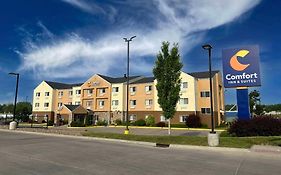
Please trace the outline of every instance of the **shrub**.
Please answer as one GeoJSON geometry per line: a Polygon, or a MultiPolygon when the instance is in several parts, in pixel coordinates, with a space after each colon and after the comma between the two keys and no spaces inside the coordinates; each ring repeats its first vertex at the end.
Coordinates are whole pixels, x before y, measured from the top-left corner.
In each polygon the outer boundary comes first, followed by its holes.
{"type": "Polygon", "coordinates": [[[236,136],[242,137],[247,136],[280,136],[281,134],[281,119],[276,118],[269,116],[257,116],[259,117],[254,117],[249,120],[237,120],[233,122],[228,130],[229,134],[236,136]]]}
{"type": "Polygon", "coordinates": [[[134,122],[135,127],[136,126],[145,126],[146,124],[145,120],[141,119],[140,119],[134,122]]]}
{"type": "Polygon", "coordinates": [[[116,119],[115,122],[116,125],[122,125],[122,121],[120,119],[116,119]]]}
{"type": "Polygon", "coordinates": [[[63,125],[67,125],[68,124],[68,120],[64,120],[62,121],[63,125]]]}
{"type": "Polygon", "coordinates": [[[186,126],[190,127],[191,128],[200,128],[202,125],[200,121],[200,117],[198,115],[192,114],[188,116],[186,120],[186,126]]]}
{"type": "Polygon", "coordinates": [[[84,123],[83,123],[79,121],[72,121],[70,125],[72,126],[70,127],[85,127],[84,123]]]}
{"type": "Polygon", "coordinates": [[[105,120],[98,120],[96,124],[98,126],[107,126],[107,121],[105,120]]]}
{"type": "Polygon", "coordinates": [[[93,120],[92,116],[88,115],[86,116],[84,117],[86,117],[85,121],[85,125],[88,126],[93,125],[93,120]]]}
{"type": "Polygon", "coordinates": [[[166,125],[166,123],[164,122],[159,122],[155,125],[158,127],[165,127],[166,125]]]}
{"type": "Polygon", "coordinates": [[[48,120],[48,124],[46,125],[51,126],[55,125],[54,124],[54,121],[52,120],[48,120]]]}
{"type": "Polygon", "coordinates": [[[46,121],[44,120],[42,120],[42,123],[46,123],[46,121]]]}
{"type": "Polygon", "coordinates": [[[146,125],[149,126],[154,126],[155,124],[155,118],[153,116],[149,115],[145,120],[146,125]]]}

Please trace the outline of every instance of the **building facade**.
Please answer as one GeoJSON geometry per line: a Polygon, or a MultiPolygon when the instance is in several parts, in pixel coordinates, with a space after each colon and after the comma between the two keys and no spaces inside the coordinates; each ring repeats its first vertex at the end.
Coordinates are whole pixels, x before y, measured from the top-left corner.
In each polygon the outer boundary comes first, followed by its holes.
{"type": "MultiPolygon", "coordinates": [[[[127,105],[126,100],[127,91],[126,86],[127,79],[123,77],[114,78],[98,74],[96,74],[83,83],[77,84],[67,84],[47,81],[43,81],[34,89],[33,104],[33,115],[39,122],[43,120],[47,117],[57,123],[62,120],[67,121],[70,123],[74,120],[84,120],[86,115],[91,117],[93,121],[101,120],[105,120],[112,124],[118,119],[124,121],[126,120],[126,109],[127,105]]],[[[202,123],[211,127],[210,106],[210,97],[209,76],[209,72],[199,72],[189,73],[181,72],[181,84],[180,99],[176,108],[176,113],[171,120],[172,124],[184,123],[188,116],[192,114],[199,115],[202,123]]],[[[165,118],[162,114],[162,110],[158,103],[158,99],[156,86],[157,82],[154,77],[132,76],[129,81],[129,120],[132,122],[140,119],[144,119],[149,116],[154,116],[156,122],[166,122],[165,118]]],[[[224,92],[221,75],[219,71],[212,71],[213,97],[215,124],[218,125],[223,121],[224,111],[224,92]]]]}

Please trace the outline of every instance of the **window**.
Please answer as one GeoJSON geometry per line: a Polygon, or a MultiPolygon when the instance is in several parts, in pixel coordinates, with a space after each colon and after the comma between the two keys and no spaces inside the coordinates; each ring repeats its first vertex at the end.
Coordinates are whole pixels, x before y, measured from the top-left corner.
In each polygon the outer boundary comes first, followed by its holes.
{"type": "Polygon", "coordinates": [[[80,101],[76,101],[75,104],[76,105],[80,105],[80,101]]]}
{"type": "Polygon", "coordinates": [[[99,107],[103,108],[105,104],[106,103],[102,100],[100,101],[99,102],[99,107]]]}
{"type": "Polygon", "coordinates": [[[130,100],[130,103],[131,107],[135,107],[136,105],[136,100],[130,100]]]}
{"type": "Polygon", "coordinates": [[[99,93],[102,94],[106,93],[105,92],[105,88],[101,88],[100,90],[99,88],[99,93]]]}
{"type": "Polygon", "coordinates": [[[75,91],[76,95],[80,95],[81,94],[81,90],[77,90],[75,91]]]}
{"type": "Polygon", "coordinates": [[[180,98],[180,101],[179,102],[181,105],[188,104],[188,98],[180,98]]]}
{"type": "Polygon", "coordinates": [[[93,92],[93,89],[88,89],[87,92],[88,96],[91,96],[93,92]]]}
{"type": "Polygon", "coordinates": [[[184,123],[185,123],[188,117],[187,115],[182,115],[184,116],[180,116],[179,122],[184,123]]]}
{"type": "Polygon", "coordinates": [[[58,94],[59,97],[63,96],[63,91],[59,91],[58,94]]]}
{"type": "Polygon", "coordinates": [[[131,93],[135,93],[136,91],[136,87],[130,87],[130,91],[131,93]]]}
{"type": "Polygon", "coordinates": [[[35,103],[35,107],[39,107],[39,103],[35,103]]]}
{"type": "Polygon", "coordinates": [[[87,107],[91,107],[92,105],[92,101],[86,101],[86,105],[87,107]]]}
{"type": "Polygon", "coordinates": [[[167,121],[166,120],[166,119],[162,114],[160,117],[160,121],[163,122],[167,121]]]}
{"type": "Polygon", "coordinates": [[[130,121],[134,121],[137,120],[137,116],[134,114],[132,115],[130,115],[129,118],[130,121]]]}
{"type": "Polygon", "coordinates": [[[36,95],[36,97],[40,97],[40,92],[37,92],[36,95]]]}
{"type": "Polygon", "coordinates": [[[119,87],[113,87],[112,92],[115,93],[119,92],[119,87]]]}
{"type": "Polygon", "coordinates": [[[44,103],[44,107],[49,107],[49,103],[44,103]]]}
{"type": "Polygon", "coordinates": [[[118,106],[119,101],[117,100],[113,100],[112,102],[112,106],[118,106]]]}
{"type": "Polygon", "coordinates": [[[188,88],[188,83],[186,82],[182,82],[181,85],[181,89],[185,89],[188,88]]]}
{"type": "Polygon", "coordinates": [[[49,96],[50,93],[49,92],[45,92],[45,96],[49,96]]]}
{"type": "Polygon", "coordinates": [[[204,114],[210,114],[211,112],[210,108],[201,108],[201,113],[204,114]]]}
{"type": "Polygon", "coordinates": [[[204,91],[200,92],[201,97],[210,97],[210,92],[208,91],[204,91]]]}
{"type": "Polygon", "coordinates": [[[148,99],[146,100],[145,101],[145,105],[147,106],[151,106],[152,104],[152,99],[148,99]]]}
{"type": "Polygon", "coordinates": [[[58,103],[58,108],[62,106],[63,104],[62,103],[58,103]]]}
{"type": "Polygon", "coordinates": [[[148,92],[152,91],[152,86],[150,84],[149,86],[145,86],[145,91],[148,92]]]}
{"type": "Polygon", "coordinates": [[[73,91],[69,91],[69,96],[72,96],[73,95],[73,91]]]}

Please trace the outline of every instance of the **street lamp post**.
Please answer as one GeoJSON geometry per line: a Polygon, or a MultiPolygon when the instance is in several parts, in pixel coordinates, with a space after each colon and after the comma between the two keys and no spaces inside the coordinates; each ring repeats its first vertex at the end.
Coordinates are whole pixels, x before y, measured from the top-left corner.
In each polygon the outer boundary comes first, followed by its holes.
{"type": "Polygon", "coordinates": [[[202,46],[203,49],[208,50],[209,58],[209,73],[210,89],[210,100],[211,110],[210,108],[211,112],[211,133],[217,133],[214,130],[214,120],[213,105],[213,93],[212,89],[213,91],[212,84],[212,71],[211,56],[211,52],[212,46],[208,44],[206,44],[202,46]]]}
{"type": "Polygon", "coordinates": [[[16,86],[15,97],[14,102],[13,117],[13,121],[15,121],[16,107],[17,100],[18,90],[19,77],[19,73],[14,73],[12,72],[8,74],[13,75],[17,76],[16,77],[16,86]]]}
{"type": "Polygon", "coordinates": [[[129,121],[129,116],[128,118],[129,114],[128,110],[129,108],[128,109],[129,103],[129,77],[130,79],[129,72],[129,45],[132,40],[133,39],[137,36],[132,36],[130,39],[126,38],[122,38],[126,41],[124,42],[127,42],[127,72],[126,76],[127,80],[127,89],[126,104],[127,104],[126,107],[126,129],[124,133],[125,134],[129,134],[129,127],[128,129],[129,121]]]}
{"type": "Polygon", "coordinates": [[[208,142],[209,146],[218,146],[219,142],[219,136],[214,130],[214,120],[213,103],[213,95],[212,78],[212,71],[211,56],[211,52],[212,46],[210,44],[206,44],[202,46],[203,49],[208,50],[209,64],[209,74],[210,90],[210,100],[211,110],[211,131],[208,135],[208,142]]]}

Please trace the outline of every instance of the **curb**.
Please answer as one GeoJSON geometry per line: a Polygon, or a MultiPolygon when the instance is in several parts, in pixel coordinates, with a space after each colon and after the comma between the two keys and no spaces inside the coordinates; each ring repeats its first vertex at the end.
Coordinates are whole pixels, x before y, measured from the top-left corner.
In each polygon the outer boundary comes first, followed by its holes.
{"type": "MultiPolygon", "coordinates": [[[[89,140],[104,141],[109,142],[122,143],[147,146],[153,147],[157,147],[157,143],[149,142],[138,141],[128,140],[115,139],[105,138],[94,137],[80,136],[68,135],[49,133],[36,132],[24,131],[14,130],[0,129],[0,131],[14,133],[20,133],[27,134],[40,135],[57,137],[68,138],[78,139],[89,140]]],[[[184,145],[174,144],[170,144],[169,147],[171,149],[199,150],[206,151],[217,151],[236,152],[251,152],[251,150],[249,149],[238,148],[220,147],[199,146],[193,145],[184,145]]]]}
{"type": "Polygon", "coordinates": [[[180,149],[189,149],[198,150],[207,151],[205,150],[210,151],[218,151],[235,152],[243,152],[247,153],[248,152],[252,152],[248,149],[240,148],[222,147],[216,147],[204,146],[188,145],[171,144],[170,146],[171,148],[180,149]]]}
{"type": "MultiPolygon", "coordinates": [[[[200,128],[171,128],[171,130],[179,130],[194,131],[210,131],[210,129],[200,128]]],[[[114,128],[124,128],[127,126],[98,126],[82,127],[72,127],[68,126],[67,128],[105,128],[103,127],[107,128],[105,127],[114,128]]],[[[168,127],[143,127],[133,126],[129,126],[129,128],[140,129],[163,129],[168,130],[168,127]]],[[[222,129],[217,129],[215,130],[221,132],[226,131],[222,129]]]]}

